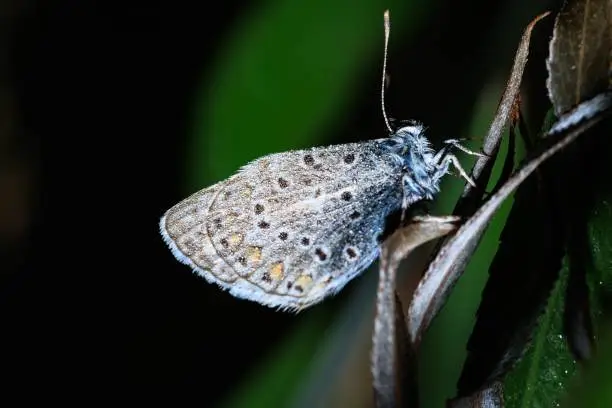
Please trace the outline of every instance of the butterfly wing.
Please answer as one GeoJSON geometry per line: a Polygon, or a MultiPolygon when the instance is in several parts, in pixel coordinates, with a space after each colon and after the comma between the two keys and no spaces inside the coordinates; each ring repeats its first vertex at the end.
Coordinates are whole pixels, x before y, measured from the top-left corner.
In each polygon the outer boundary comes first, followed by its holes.
{"type": "Polygon", "coordinates": [[[297,309],[309,306],[338,291],[377,257],[379,248],[378,236],[382,233],[386,216],[400,205],[402,197],[401,184],[402,168],[380,147],[380,140],[268,155],[250,163],[229,179],[196,193],[169,210],[160,222],[161,232],[177,259],[191,266],[198,274],[228,290],[235,296],[286,309],[297,309]]]}

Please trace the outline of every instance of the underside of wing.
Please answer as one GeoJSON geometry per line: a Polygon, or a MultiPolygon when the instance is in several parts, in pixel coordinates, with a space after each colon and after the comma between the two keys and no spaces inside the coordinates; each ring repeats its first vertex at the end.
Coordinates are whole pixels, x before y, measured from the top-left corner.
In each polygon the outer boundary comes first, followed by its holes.
{"type": "Polygon", "coordinates": [[[214,267],[221,271],[220,285],[227,288],[234,295],[270,306],[291,309],[304,308],[337,291],[374,260],[378,253],[377,237],[384,227],[385,216],[401,202],[400,172],[380,158],[375,150],[364,149],[363,144],[348,144],[272,155],[261,158],[244,167],[238,174],[206,191],[208,209],[200,221],[204,223],[191,226],[191,236],[200,234],[204,241],[193,253],[205,252],[205,258],[213,270],[213,280],[217,276],[214,267]],[[231,271],[223,272],[227,266],[231,271]]]}
{"type": "Polygon", "coordinates": [[[173,254],[180,262],[190,266],[196,272],[210,282],[216,283],[225,289],[230,289],[235,283],[238,277],[230,266],[220,258],[213,245],[207,230],[207,219],[211,204],[221,189],[221,184],[216,184],[192,195],[168,210],[160,220],[160,232],[164,240],[171,250],[173,254]]]}

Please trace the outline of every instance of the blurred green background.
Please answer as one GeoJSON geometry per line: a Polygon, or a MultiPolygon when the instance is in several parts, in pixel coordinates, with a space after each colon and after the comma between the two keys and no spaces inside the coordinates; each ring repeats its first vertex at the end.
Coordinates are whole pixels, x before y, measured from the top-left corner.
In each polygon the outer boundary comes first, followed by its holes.
{"type": "MultiPolygon", "coordinates": [[[[112,366],[112,384],[178,384],[199,393],[205,406],[242,407],[310,406],[369,407],[373,404],[368,363],[377,270],[370,270],[334,298],[294,316],[234,298],[190,274],[188,268],[175,262],[157,234],[157,219],[169,207],[192,192],[230,176],[244,164],[266,153],[385,137],[386,133],[380,108],[384,9],[392,11],[386,107],[391,117],[423,121],[434,144],[446,138],[471,137],[470,147],[477,150],[497,107],[523,28],[537,15],[558,4],[550,1],[284,1],[206,5],[186,3],[101,3],[88,1],[6,2],[4,11],[8,67],[3,68],[3,111],[10,125],[2,135],[5,177],[0,180],[4,208],[0,226],[7,261],[2,283],[6,331],[16,334],[4,351],[12,357],[14,378],[29,377],[24,360],[51,372],[58,355],[72,367],[84,367],[96,375],[112,366]],[[42,336],[47,345],[31,343],[42,336]]],[[[439,407],[453,395],[481,292],[509,203],[495,220],[469,268],[425,338],[419,358],[423,407],[439,407]]],[[[527,80],[544,95],[543,71],[547,37],[536,33],[527,80]]],[[[450,176],[431,211],[443,215],[452,209],[464,183],[450,176]]],[[[416,280],[408,262],[404,271],[406,283],[416,280]]],[[[472,159],[460,156],[466,167],[472,159]]]]}

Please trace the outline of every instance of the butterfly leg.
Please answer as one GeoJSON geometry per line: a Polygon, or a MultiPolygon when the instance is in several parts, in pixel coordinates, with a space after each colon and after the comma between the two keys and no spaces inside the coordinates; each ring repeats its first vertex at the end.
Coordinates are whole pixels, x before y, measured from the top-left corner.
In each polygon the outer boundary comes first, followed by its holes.
{"type": "Polygon", "coordinates": [[[438,168],[438,172],[441,173],[440,175],[447,173],[449,165],[452,164],[455,169],[459,172],[460,176],[466,180],[472,187],[476,187],[476,183],[471,179],[465,170],[464,170],[459,161],[454,155],[449,154],[444,157],[438,168]]]}
{"type": "Polygon", "coordinates": [[[461,139],[449,139],[444,141],[444,143],[452,146],[458,149],[469,155],[475,156],[478,157],[489,157],[489,156],[483,153],[473,151],[460,144],[461,139]]]}

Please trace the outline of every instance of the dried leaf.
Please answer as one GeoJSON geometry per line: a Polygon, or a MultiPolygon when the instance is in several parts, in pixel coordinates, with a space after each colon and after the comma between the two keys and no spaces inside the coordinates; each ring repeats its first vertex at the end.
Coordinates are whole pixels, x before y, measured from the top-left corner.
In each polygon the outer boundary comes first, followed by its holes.
{"type": "Polygon", "coordinates": [[[612,59],[612,2],[608,0],[568,0],[564,5],[556,20],[552,39],[550,43],[549,56],[547,63],[549,74],[547,86],[555,112],[558,116],[566,112],[583,101],[609,89],[609,78],[612,59]]]}
{"type": "MultiPolygon", "coordinates": [[[[464,269],[484,231],[485,223],[482,228],[475,231],[469,246],[453,254],[454,258],[449,260],[449,266],[452,270],[446,277],[435,274],[426,274],[410,306],[409,316],[410,322],[409,328],[412,340],[418,343],[423,329],[428,326],[432,318],[437,312],[446,298],[450,289],[464,269]],[[426,311],[433,305],[433,309],[426,311]]],[[[527,61],[532,30],[537,22],[550,13],[544,13],[533,20],[524,31],[519,47],[516,53],[512,70],[494,120],[486,137],[484,150],[490,157],[479,158],[472,172],[472,176],[481,187],[487,185],[493,163],[492,159],[500,144],[502,132],[512,113],[517,113],[517,105],[522,75],[527,61]]],[[[455,214],[464,215],[472,214],[481,203],[483,189],[472,189],[468,184],[461,199],[455,208],[455,214]]],[[[449,247],[447,242],[446,249],[437,252],[437,259],[444,258],[449,247]]],[[[498,186],[495,187],[494,194],[498,191],[498,186]]],[[[508,169],[512,163],[508,160],[508,169]]]]}
{"type": "MultiPolygon", "coordinates": [[[[577,126],[563,133],[552,146],[520,168],[497,193],[493,194],[490,198],[445,244],[432,262],[416,290],[408,311],[409,331],[413,343],[418,345],[422,335],[447,298],[450,291],[464,269],[490,220],[505,199],[534,171],[545,161],[570,143],[610,112],[608,108],[599,115],[582,122],[577,126]]],[[[612,95],[608,95],[608,103],[612,104],[612,95]]]]}
{"type": "Polygon", "coordinates": [[[532,31],[536,23],[550,13],[546,12],[535,18],[525,29],[516,53],[512,69],[494,119],[491,124],[482,149],[486,157],[479,157],[474,166],[471,173],[472,179],[476,181],[479,188],[473,188],[470,184],[466,184],[462,197],[455,209],[455,214],[464,216],[472,214],[478,206],[484,192],[484,188],[487,184],[494,164],[494,159],[499,147],[503,131],[513,111],[513,107],[519,94],[520,86],[529,51],[529,45],[532,31]]]}
{"type": "Polygon", "coordinates": [[[395,291],[397,270],[402,259],[419,246],[427,242],[445,235],[457,228],[458,217],[442,217],[425,216],[413,218],[413,222],[395,232],[385,241],[380,259],[380,270],[376,304],[377,308],[374,326],[372,353],[372,366],[373,382],[377,407],[416,406],[417,401],[416,386],[416,366],[414,362],[414,353],[407,335],[404,314],[395,291]]]}
{"type": "Polygon", "coordinates": [[[597,95],[587,103],[581,104],[571,111],[561,116],[557,122],[552,126],[548,133],[550,135],[560,133],[567,129],[572,127],[583,121],[588,120],[608,108],[609,102],[609,95],[602,93],[597,95]]]}

